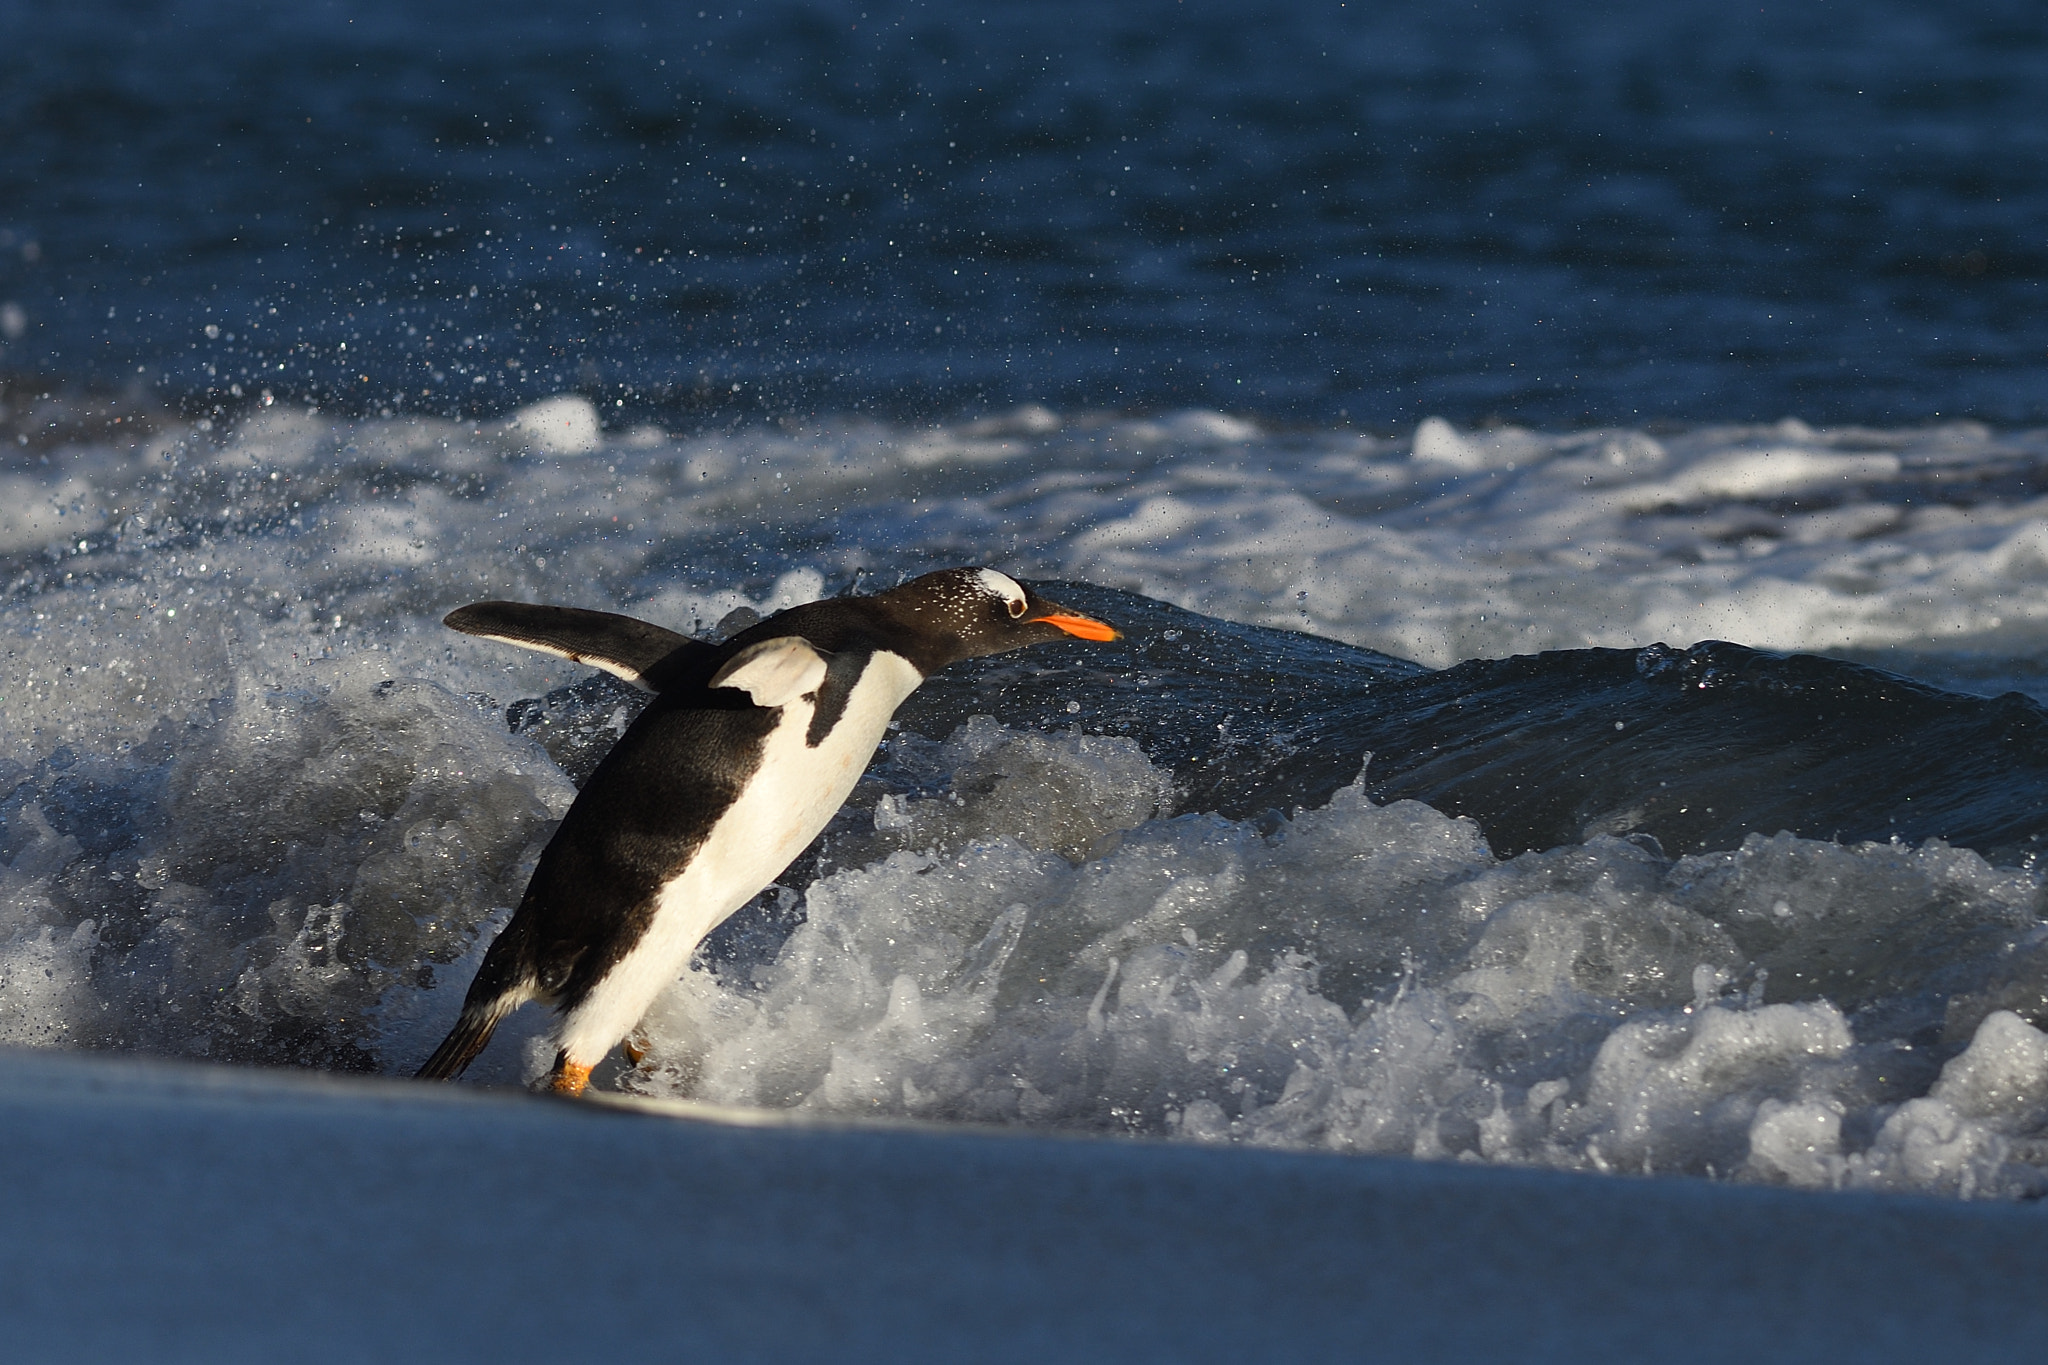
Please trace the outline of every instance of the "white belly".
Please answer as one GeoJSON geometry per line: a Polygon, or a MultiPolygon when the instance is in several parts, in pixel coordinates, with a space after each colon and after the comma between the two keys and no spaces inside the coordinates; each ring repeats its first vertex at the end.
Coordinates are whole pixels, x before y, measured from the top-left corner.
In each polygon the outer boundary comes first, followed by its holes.
{"type": "Polygon", "coordinates": [[[659,993],[678,977],[705,936],[777,877],[827,824],[856,785],[898,706],[914,691],[924,676],[899,655],[877,650],[862,671],[839,721],[816,749],[804,742],[815,710],[814,703],[798,700],[783,707],[781,720],[766,741],[759,766],[736,802],[722,815],[685,869],[661,889],[653,922],[625,958],[614,966],[562,1023],[560,1046],[571,1062],[592,1066],[634,1027],[659,993]]]}

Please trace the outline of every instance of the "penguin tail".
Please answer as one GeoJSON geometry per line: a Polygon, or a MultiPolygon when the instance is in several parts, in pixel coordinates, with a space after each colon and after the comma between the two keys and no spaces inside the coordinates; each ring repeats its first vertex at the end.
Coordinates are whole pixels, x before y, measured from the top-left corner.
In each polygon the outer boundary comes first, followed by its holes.
{"type": "Polygon", "coordinates": [[[532,902],[534,893],[530,887],[526,900],[490,946],[465,995],[461,1012],[452,1030],[415,1074],[417,1079],[448,1080],[459,1076],[488,1044],[497,1027],[511,1012],[542,995],[533,959],[537,920],[532,902]]]}
{"type": "Polygon", "coordinates": [[[459,1076],[488,1044],[498,1025],[532,995],[531,987],[515,987],[481,1000],[467,999],[458,1020],[445,1039],[415,1074],[418,1079],[449,1080],[459,1076]]]}

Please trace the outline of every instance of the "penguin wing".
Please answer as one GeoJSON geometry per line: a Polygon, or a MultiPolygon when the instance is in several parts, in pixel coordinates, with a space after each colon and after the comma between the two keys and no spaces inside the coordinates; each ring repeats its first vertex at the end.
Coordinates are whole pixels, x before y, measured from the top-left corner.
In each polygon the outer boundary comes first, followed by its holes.
{"type": "Polygon", "coordinates": [[[780,636],[753,644],[738,652],[710,679],[710,688],[733,688],[747,692],[757,707],[780,707],[802,696],[816,692],[826,678],[829,657],[801,636],[780,636]]]}
{"type": "Polygon", "coordinates": [[[716,647],[625,615],[576,608],[489,600],[461,607],[444,617],[444,624],[464,633],[497,640],[598,667],[648,691],[660,691],[666,681],[697,654],[708,654],[716,647]]]}

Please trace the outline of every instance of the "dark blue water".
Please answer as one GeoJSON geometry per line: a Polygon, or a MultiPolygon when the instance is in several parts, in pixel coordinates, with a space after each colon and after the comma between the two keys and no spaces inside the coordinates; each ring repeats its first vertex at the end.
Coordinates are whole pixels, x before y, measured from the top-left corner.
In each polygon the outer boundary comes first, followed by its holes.
{"type": "MultiPolygon", "coordinates": [[[[1362,779],[1375,802],[1415,799],[1475,821],[1498,856],[1583,842],[1602,834],[1650,836],[1670,855],[1739,847],[1749,834],[1788,830],[1803,838],[1844,842],[1944,839],[2004,864],[2034,865],[2048,846],[2048,707],[2016,693],[1994,698],[1959,695],[1855,663],[1710,641],[1682,651],[1660,644],[1637,650],[1581,649],[1461,663],[1442,671],[1312,635],[1216,620],[1132,593],[1077,583],[1053,583],[1046,590],[1124,628],[1126,638],[1060,655],[998,656],[957,666],[929,680],[899,713],[904,728],[939,741],[979,714],[1040,734],[1076,725],[1091,733],[1130,736],[1179,782],[1181,808],[1247,819],[1325,805],[1337,790],[1362,779]]],[[[649,695],[603,674],[509,708],[511,728],[532,733],[580,785],[617,738],[619,708],[637,716],[649,695]]],[[[884,760],[871,774],[879,789],[899,777],[884,760]]]]}
{"type": "Polygon", "coordinates": [[[1773,417],[1897,424],[1965,414],[2004,424],[2048,422],[2048,10],[2023,0],[1940,3],[1304,3],[1258,8],[1212,0],[930,5],[882,0],[458,5],[397,0],[279,6],[221,0],[52,6],[0,0],[0,305],[0,372],[34,383],[148,384],[193,409],[249,402],[262,390],[343,410],[490,410],[570,387],[601,397],[613,415],[943,414],[1026,400],[1145,409],[1198,403],[1288,419],[1398,425],[1429,413],[1547,423],[1773,417]]]}

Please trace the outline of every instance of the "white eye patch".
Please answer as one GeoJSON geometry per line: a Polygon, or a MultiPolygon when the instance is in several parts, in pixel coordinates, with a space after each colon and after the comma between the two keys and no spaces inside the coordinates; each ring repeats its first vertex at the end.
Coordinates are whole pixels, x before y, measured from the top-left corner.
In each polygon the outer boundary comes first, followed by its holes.
{"type": "Polygon", "coordinates": [[[977,570],[975,577],[977,583],[983,590],[1004,603],[1013,617],[1022,614],[1026,604],[1026,596],[1022,587],[1013,579],[995,570],[984,568],[977,570]]]}

